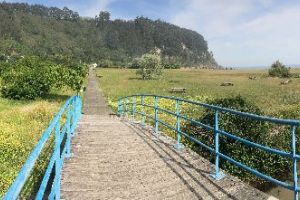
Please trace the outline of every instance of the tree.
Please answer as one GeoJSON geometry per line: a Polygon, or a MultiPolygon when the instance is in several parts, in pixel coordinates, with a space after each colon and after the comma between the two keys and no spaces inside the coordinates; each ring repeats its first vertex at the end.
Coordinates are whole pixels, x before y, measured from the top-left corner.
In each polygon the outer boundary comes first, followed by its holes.
{"type": "Polygon", "coordinates": [[[149,54],[145,54],[140,58],[138,63],[139,67],[139,68],[136,73],[139,75],[141,75],[143,80],[150,79],[161,75],[162,73],[163,67],[161,63],[161,57],[155,54],[151,54],[147,53],[149,54]]]}
{"type": "Polygon", "coordinates": [[[96,26],[100,26],[98,27],[103,28],[110,20],[110,13],[106,11],[101,11],[99,14],[99,16],[96,16],[96,26]]]}
{"type": "Polygon", "coordinates": [[[289,77],[291,76],[290,72],[290,68],[289,68],[284,65],[278,60],[272,64],[270,69],[269,70],[269,75],[273,77],[278,77],[282,78],[289,77]]]}

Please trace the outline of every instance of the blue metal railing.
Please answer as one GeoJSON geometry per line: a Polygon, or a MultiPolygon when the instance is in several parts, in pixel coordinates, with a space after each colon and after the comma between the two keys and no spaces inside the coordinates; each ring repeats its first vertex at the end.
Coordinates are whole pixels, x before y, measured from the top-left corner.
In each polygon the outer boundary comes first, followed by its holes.
{"type": "Polygon", "coordinates": [[[215,155],[215,170],[213,176],[216,180],[219,180],[225,176],[220,172],[219,163],[220,158],[228,161],[234,165],[246,170],[256,175],[257,176],[275,184],[286,188],[294,192],[294,199],[298,199],[298,193],[300,189],[298,186],[297,161],[300,160],[300,156],[296,152],[296,131],[300,124],[299,120],[280,119],[271,117],[261,116],[255,114],[242,112],[230,109],[189,100],[181,98],[146,94],[137,94],[120,98],[118,101],[118,114],[123,116],[129,112],[131,112],[133,119],[136,113],[141,116],[141,125],[144,126],[146,117],[154,120],[154,130],[157,134],[159,130],[158,125],[160,124],[176,132],[176,141],[175,148],[179,149],[183,148],[181,141],[182,135],[193,142],[205,148],[215,155]],[[237,136],[233,134],[219,129],[219,123],[220,113],[228,113],[239,116],[246,117],[253,120],[264,121],[281,125],[286,125],[291,127],[291,140],[292,152],[287,152],[259,144],[237,136]],[[293,184],[289,184],[262,173],[244,164],[239,162],[228,156],[220,152],[219,151],[219,140],[220,134],[224,136],[235,140],[248,146],[252,147],[274,154],[293,159],[293,184]],[[194,105],[209,109],[214,111],[214,127],[202,123],[181,114],[180,107],[181,103],[185,103],[194,105]],[[183,132],[180,127],[181,120],[186,120],[206,129],[214,132],[214,147],[210,147],[187,133],[183,132]],[[159,99],[167,99],[175,101],[175,112],[159,107],[159,99]],[[175,117],[176,121],[175,127],[168,123],[159,119],[158,112],[159,110],[166,114],[175,117]],[[153,98],[153,105],[145,104],[145,97],[153,98]],[[148,108],[153,109],[154,116],[145,113],[145,107],[148,108]],[[140,103],[136,103],[136,98],[140,98],[140,103]],[[140,111],[136,111],[136,106],[140,106],[140,111]],[[131,105],[131,111],[128,110],[128,105],[131,105]],[[129,103],[130,97],[132,101],[129,103]]]}
{"type": "Polygon", "coordinates": [[[54,149],[49,161],[41,183],[38,191],[35,198],[37,200],[41,200],[44,198],[47,186],[48,186],[51,173],[54,170],[55,173],[53,182],[51,183],[51,190],[48,199],[60,199],[60,173],[62,168],[63,162],[65,157],[69,157],[71,154],[71,138],[75,130],[76,126],[81,114],[82,102],[80,96],[73,96],[66,101],[54,118],[50,123],[48,127],[44,132],[42,136],[24,164],[15,180],[6,193],[3,198],[3,200],[13,200],[18,199],[23,187],[31,173],[33,168],[41,153],[45,145],[50,139],[54,133],[54,149]],[[64,120],[64,115],[66,117],[64,120]]]}

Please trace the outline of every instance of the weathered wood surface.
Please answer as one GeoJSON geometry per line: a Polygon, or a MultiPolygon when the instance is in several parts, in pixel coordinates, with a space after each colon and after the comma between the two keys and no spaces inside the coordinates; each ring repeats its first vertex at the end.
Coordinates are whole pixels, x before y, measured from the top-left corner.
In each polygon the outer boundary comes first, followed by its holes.
{"type": "Polygon", "coordinates": [[[65,161],[62,172],[61,187],[61,191],[62,199],[190,199],[268,199],[267,195],[243,183],[238,179],[232,176],[228,175],[223,179],[219,181],[213,180],[209,174],[213,172],[214,166],[206,160],[190,150],[186,148],[178,152],[173,148],[174,140],[162,134],[158,136],[154,136],[151,132],[150,128],[142,129],[137,125],[132,125],[116,117],[110,117],[105,106],[105,102],[99,93],[95,95],[98,91],[95,78],[93,74],[91,74],[87,91],[88,96],[85,101],[85,112],[77,128],[76,133],[72,141],[72,148],[73,156],[65,161]]]}
{"type": "Polygon", "coordinates": [[[180,88],[173,88],[169,91],[172,93],[185,93],[186,92],[186,88],[178,87],[180,88]]]}

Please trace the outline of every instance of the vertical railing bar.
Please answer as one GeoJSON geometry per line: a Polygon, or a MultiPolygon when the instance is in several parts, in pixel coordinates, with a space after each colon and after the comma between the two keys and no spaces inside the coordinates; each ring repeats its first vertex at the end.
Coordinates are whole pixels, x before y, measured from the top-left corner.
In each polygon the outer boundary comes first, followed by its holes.
{"type": "Polygon", "coordinates": [[[141,109],[142,117],[141,124],[143,128],[145,125],[145,117],[144,102],[144,95],[142,95],[141,98],[141,109]]]}
{"type": "Polygon", "coordinates": [[[118,100],[117,113],[119,117],[121,113],[121,100],[120,97],[118,100]]]}
{"type": "Polygon", "coordinates": [[[128,103],[128,98],[126,96],[125,101],[125,114],[126,118],[128,115],[127,111],[129,110],[127,109],[128,103]]]}
{"type": "Polygon", "coordinates": [[[154,105],[155,119],[155,134],[158,134],[159,129],[158,124],[158,108],[157,110],[158,104],[158,98],[155,94],[154,99],[154,105]]]}
{"type": "Polygon", "coordinates": [[[133,95],[132,100],[132,111],[131,109],[132,120],[134,123],[135,117],[135,98],[133,95]]]}
{"type": "Polygon", "coordinates": [[[66,126],[67,124],[67,138],[66,142],[67,148],[66,146],[67,151],[66,153],[66,157],[70,157],[71,155],[71,112],[70,108],[71,108],[69,104],[67,112],[67,119],[66,124],[67,122],[66,126]]]}
{"type": "Polygon", "coordinates": [[[185,148],[184,147],[182,143],[181,142],[181,132],[180,121],[181,123],[180,116],[180,103],[179,99],[176,99],[175,102],[176,122],[176,143],[175,148],[178,150],[185,148]]]}
{"type": "Polygon", "coordinates": [[[212,175],[215,180],[219,180],[223,178],[225,176],[224,174],[220,172],[219,161],[220,158],[219,153],[219,131],[218,133],[219,127],[219,111],[217,110],[215,110],[214,121],[214,136],[215,154],[215,173],[212,175]]]}
{"type": "Polygon", "coordinates": [[[294,190],[294,200],[298,200],[298,194],[297,190],[298,184],[297,163],[296,152],[297,154],[296,149],[296,126],[292,126],[291,128],[292,138],[292,148],[293,164],[293,174],[294,190]]]}
{"type": "Polygon", "coordinates": [[[55,187],[54,185],[55,195],[56,199],[60,199],[60,171],[61,165],[60,148],[60,121],[58,121],[55,128],[55,151],[53,152],[56,152],[55,171],[55,187]]]}

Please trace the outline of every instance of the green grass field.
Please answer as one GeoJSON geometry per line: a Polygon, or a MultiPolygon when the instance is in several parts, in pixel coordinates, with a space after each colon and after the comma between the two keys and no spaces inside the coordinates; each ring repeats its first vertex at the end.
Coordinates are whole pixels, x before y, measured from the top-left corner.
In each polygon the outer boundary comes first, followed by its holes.
{"type": "MultiPolygon", "coordinates": [[[[161,95],[190,97],[199,96],[209,96],[213,98],[226,97],[240,95],[255,103],[268,115],[279,117],[300,117],[300,78],[291,78],[292,82],[287,85],[282,85],[279,83],[285,79],[267,77],[267,70],[182,70],[165,70],[163,75],[160,79],[143,81],[135,74],[135,70],[121,69],[97,69],[97,74],[103,76],[100,80],[101,88],[107,98],[114,102],[120,97],[132,94],[142,93],[161,94],[161,95]],[[182,95],[174,94],[170,93],[171,88],[175,87],[183,87],[187,89],[186,93],[182,95]],[[233,82],[234,86],[223,87],[219,85],[223,82],[233,82]],[[256,76],[258,80],[250,80],[248,76],[256,76]]],[[[295,74],[300,74],[300,69],[296,69],[291,72],[295,74]]]]}
{"type": "MultiPolygon", "coordinates": [[[[17,101],[0,98],[0,165],[0,197],[2,196],[11,184],[22,166],[43,132],[48,125],[50,121],[58,110],[60,106],[68,97],[72,93],[69,90],[57,92],[43,99],[31,101],[17,101]]],[[[35,175],[42,172],[43,169],[39,169],[35,171],[35,175]]],[[[30,191],[33,188],[29,188],[30,191]]]]}

